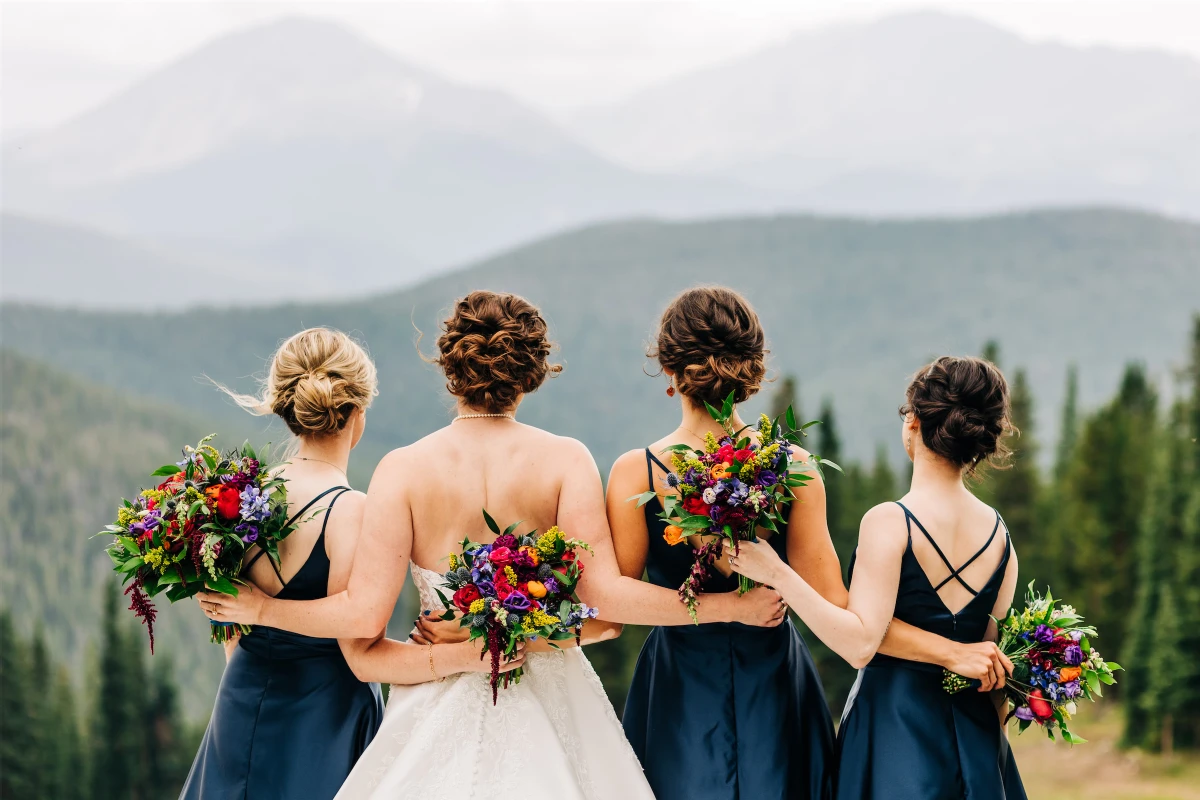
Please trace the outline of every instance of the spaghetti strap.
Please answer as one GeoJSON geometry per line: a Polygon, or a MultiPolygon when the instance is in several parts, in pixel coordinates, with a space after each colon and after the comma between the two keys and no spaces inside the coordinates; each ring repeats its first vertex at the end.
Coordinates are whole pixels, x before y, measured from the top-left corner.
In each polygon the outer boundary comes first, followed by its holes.
{"type": "Polygon", "coordinates": [[[330,494],[336,491],[349,491],[349,487],[341,486],[334,486],[322,492],[315,497],[290,519],[287,521],[289,526],[295,523],[311,508],[320,500],[330,494]]]}
{"type": "MultiPolygon", "coordinates": [[[[972,556],[958,568],[952,570],[952,574],[935,587],[935,591],[946,585],[951,580],[957,578],[961,584],[962,582],[958,575],[986,552],[994,540],[1000,526],[1001,520],[998,510],[996,513],[996,521],[992,532],[985,544],[972,556]]],[[[971,589],[964,584],[965,588],[971,589]]]]}
{"type": "MultiPolygon", "coordinates": [[[[948,576],[934,587],[935,592],[942,588],[952,580],[957,581],[962,587],[973,595],[980,593],[969,585],[961,576],[961,572],[973,563],[987,551],[995,537],[1002,522],[999,512],[994,509],[996,516],[996,522],[989,538],[983,547],[957,568],[953,566],[940,547],[920,521],[901,501],[895,501],[905,512],[911,545],[911,525],[914,521],[950,572],[948,576]]],[[[1006,541],[1006,555],[1011,546],[1011,538],[1005,523],[1006,541]]]]}
{"type": "Polygon", "coordinates": [[[645,450],[647,457],[647,462],[648,484],[651,491],[655,489],[653,474],[653,465],[657,465],[666,472],[670,474],[671,470],[658,459],[651,451],[648,447],[645,450]]]}

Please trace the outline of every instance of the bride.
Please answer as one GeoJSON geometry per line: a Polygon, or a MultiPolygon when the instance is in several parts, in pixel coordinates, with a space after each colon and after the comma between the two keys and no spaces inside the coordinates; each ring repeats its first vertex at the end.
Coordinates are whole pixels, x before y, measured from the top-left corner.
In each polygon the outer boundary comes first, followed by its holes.
{"type": "MultiPolygon", "coordinates": [[[[242,591],[238,597],[204,594],[201,602],[210,618],[341,639],[349,665],[360,679],[394,684],[381,729],[337,796],[348,798],[413,796],[432,799],[505,796],[637,800],[653,796],[594,670],[572,641],[560,651],[532,641],[507,667],[524,666],[522,683],[502,689],[495,707],[476,644],[414,644],[385,639],[383,633],[409,566],[424,610],[443,610],[436,593],[447,556],[465,535],[475,541],[491,541],[480,509],[486,508],[503,526],[521,519],[523,528],[544,530],[556,525],[593,546],[579,590],[582,601],[599,608],[602,619],[656,625],[691,625],[689,615],[672,590],[620,575],[606,522],[601,481],[592,456],[582,444],[515,421],[520,400],[561,367],[550,364],[545,322],[536,308],[514,295],[475,291],[457,303],[438,340],[438,363],[459,406],[452,424],[384,458],[373,475],[353,567],[344,590],[310,602],[278,600],[256,590],[242,591]]],[[[779,625],[785,614],[778,594],[764,587],[739,598],[735,592],[706,596],[701,621],[738,621],[754,625],[779,625]]],[[[584,642],[616,636],[621,626],[593,621],[584,627],[584,642]]]]}

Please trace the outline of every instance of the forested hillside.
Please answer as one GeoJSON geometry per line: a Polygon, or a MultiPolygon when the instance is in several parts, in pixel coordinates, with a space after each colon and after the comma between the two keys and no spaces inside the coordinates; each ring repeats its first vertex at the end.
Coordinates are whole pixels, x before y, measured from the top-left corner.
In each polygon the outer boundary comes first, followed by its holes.
{"type": "Polygon", "coordinates": [[[796,217],[721,220],[697,223],[637,222],[598,226],[544,240],[408,290],[347,302],[244,309],[216,308],[180,313],[95,313],[6,304],[0,329],[3,345],[101,383],[130,388],[132,364],[154,364],[155,379],[136,381],[136,392],[195,407],[222,419],[233,412],[225,397],[196,383],[202,373],[248,390],[278,341],[303,326],[328,324],[363,336],[379,365],[381,394],[370,413],[365,446],[352,463],[369,471],[384,450],[412,441],[449,418],[441,379],[414,348],[415,325],[430,335],[454,299],[473,287],[518,291],[543,307],[567,369],[522,407],[523,418],[588,442],[604,470],[618,453],[649,441],[676,413],[662,393],[666,382],[645,377],[645,347],[663,307],[682,288],[700,283],[726,283],[748,294],[765,320],[774,375],[793,374],[813,402],[828,397],[839,411],[846,453],[865,459],[884,441],[895,459],[894,415],[907,374],[934,352],[973,352],[988,338],[1002,341],[1008,360],[1026,366],[1030,387],[1043,403],[1038,423],[1052,437],[1058,425],[1050,410],[1060,402],[1067,363],[1079,366],[1081,403],[1101,403],[1128,360],[1142,360],[1156,382],[1185,335],[1200,292],[1200,225],[1132,212],[1096,210],[1027,213],[977,219],[882,222],[796,217]]]}

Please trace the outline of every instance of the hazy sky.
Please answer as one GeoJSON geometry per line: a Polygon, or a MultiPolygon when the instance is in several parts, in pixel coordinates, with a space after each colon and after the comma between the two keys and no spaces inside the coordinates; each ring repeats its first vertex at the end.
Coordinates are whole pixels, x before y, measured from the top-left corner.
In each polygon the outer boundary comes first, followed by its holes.
{"type": "Polygon", "coordinates": [[[0,68],[0,126],[7,135],[53,125],[104,100],[141,75],[226,32],[295,13],[339,21],[398,54],[460,81],[503,88],[553,114],[618,97],[652,82],[753,50],[801,29],[870,18],[913,8],[937,8],[975,15],[1034,40],[1057,40],[1083,46],[1153,47],[1200,57],[1200,0],[1045,0],[837,0],[662,2],[543,0],[539,2],[292,2],[6,2],[0,8],[0,68]]]}

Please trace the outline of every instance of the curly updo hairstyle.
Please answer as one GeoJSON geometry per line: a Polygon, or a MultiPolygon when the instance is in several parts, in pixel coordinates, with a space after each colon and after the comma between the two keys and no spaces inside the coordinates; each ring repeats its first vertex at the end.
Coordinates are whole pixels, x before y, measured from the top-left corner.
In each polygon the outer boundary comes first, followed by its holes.
{"type": "Polygon", "coordinates": [[[930,451],[973,474],[980,463],[986,461],[997,467],[1003,467],[1010,453],[1004,438],[1017,432],[1010,419],[1009,389],[1005,377],[993,363],[979,358],[942,356],[915,374],[907,390],[907,402],[899,409],[902,416],[913,414],[919,420],[922,440],[930,451]]]}
{"type": "Polygon", "coordinates": [[[732,289],[715,286],[689,289],[678,296],[663,313],[656,340],[647,355],[657,360],[661,367],[673,373],[675,385],[682,395],[698,406],[708,403],[718,407],[732,391],[736,403],[746,401],[760,389],[765,375],[765,336],[757,314],[746,299],[732,289]]]}
{"type": "Polygon", "coordinates": [[[272,359],[261,397],[237,394],[220,385],[240,406],[257,415],[275,414],[283,420],[291,432],[299,437],[322,437],[342,431],[354,410],[367,408],[377,393],[377,369],[362,346],[344,332],[326,328],[312,328],[297,333],[281,344],[272,359]]]}
{"type": "Polygon", "coordinates": [[[432,361],[440,366],[447,379],[447,389],[452,395],[462,398],[469,407],[490,413],[511,411],[521,395],[535,392],[548,376],[562,371],[562,366],[548,362],[553,346],[548,337],[547,325],[536,306],[515,294],[475,291],[458,301],[449,317],[443,322],[442,332],[437,341],[438,354],[432,361]]]}

